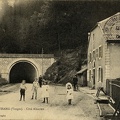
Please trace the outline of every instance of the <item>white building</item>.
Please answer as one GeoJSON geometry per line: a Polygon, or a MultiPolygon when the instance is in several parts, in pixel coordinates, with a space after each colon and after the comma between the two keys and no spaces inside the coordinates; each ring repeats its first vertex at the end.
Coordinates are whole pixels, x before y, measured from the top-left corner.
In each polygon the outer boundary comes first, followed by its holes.
{"type": "Polygon", "coordinates": [[[99,86],[103,86],[105,90],[106,88],[106,80],[109,79],[113,79],[120,78],[120,12],[102,21],[98,22],[94,28],[92,29],[88,35],[89,42],[88,51],[88,66],[87,77],[88,85],[92,88],[96,88],[99,86]]]}

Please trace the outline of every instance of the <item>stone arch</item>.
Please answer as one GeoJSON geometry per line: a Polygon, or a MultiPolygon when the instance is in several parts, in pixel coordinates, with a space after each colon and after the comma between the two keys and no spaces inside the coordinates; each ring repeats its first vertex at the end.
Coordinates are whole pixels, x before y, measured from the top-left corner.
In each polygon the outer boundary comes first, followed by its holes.
{"type": "Polygon", "coordinates": [[[38,66],[37,63],[36,63],[31,59],[17,59],[13,61],[8,65],[7,69],[8,73],[8,80],[10,83],[10,72],[13,67],[19,63],[23,63],[21,62],[25,63],[28,63],[34,67],[36,71],[36,77],[39,77],[39,68],[36,66],[38,66]]]}

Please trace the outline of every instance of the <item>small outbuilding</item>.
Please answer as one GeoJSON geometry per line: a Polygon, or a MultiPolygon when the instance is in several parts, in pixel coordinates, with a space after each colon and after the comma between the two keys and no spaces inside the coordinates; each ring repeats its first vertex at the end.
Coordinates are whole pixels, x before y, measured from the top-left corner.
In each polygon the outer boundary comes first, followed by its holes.
{"type": "Polygon", "coordinates": [[[79,85],[82,86],[87,86],[87,65],[85,60],[82,66],[81,65],[81,70],[77,72],[78,82],[79,85]]]}

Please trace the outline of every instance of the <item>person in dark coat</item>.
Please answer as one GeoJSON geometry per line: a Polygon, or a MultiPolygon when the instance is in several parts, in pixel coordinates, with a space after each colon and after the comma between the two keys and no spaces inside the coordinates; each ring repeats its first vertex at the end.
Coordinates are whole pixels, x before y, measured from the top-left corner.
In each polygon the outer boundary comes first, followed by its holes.
{"type": "Polygon", "coordinates": [[[74,90],[75,92],[78,88],[77,89],[78,79],[76,74],[73,78],[73,84],[74,90]]]}
{"type": "Polygon", "coordinates": [[[42,76],[40,75],[39,80],[39,84],[41,88],[42,86],[42,76]]]}

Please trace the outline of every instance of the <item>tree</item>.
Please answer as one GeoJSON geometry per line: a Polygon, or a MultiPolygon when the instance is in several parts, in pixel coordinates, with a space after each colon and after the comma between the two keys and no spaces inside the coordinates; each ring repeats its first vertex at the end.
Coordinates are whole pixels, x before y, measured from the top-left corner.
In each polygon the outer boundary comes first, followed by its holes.
{"type": "Polygon", "coordinates": [[[114,14],[119,11],[120,6],[119,1],[106,2],[102,1],[90,1],[92,2],[84,1],[52,1],[30,0],[15,0],[14,6],[13,7],[8,4],[7,0],[2,0],[3,2],[3,12],[1,12],[0,25],[0,29],[1,33],[0,42],[3,46],[1,46],[0,51],[1,52],[7,52],[6,46],[1,43],[5,40],[6,40],[6,44],[8,47],[7,43],[11,45],[12,48],[11,42],[15,44],[20,49],[14,50],[9,50],[13,53],[17,51],[19,53],[41,53],[41,49],[44,48],[44,53],[55,53],[59,50],[60,51],[66,49],[75,49],[76,47],[80,47],[83,51],[87,49],[88,40],[87,35],[88,37],[88,33],[91,29],[97,22],[106,18],[114,14]],[[110,8],[114,7],[114,9],[110,8]]]}

